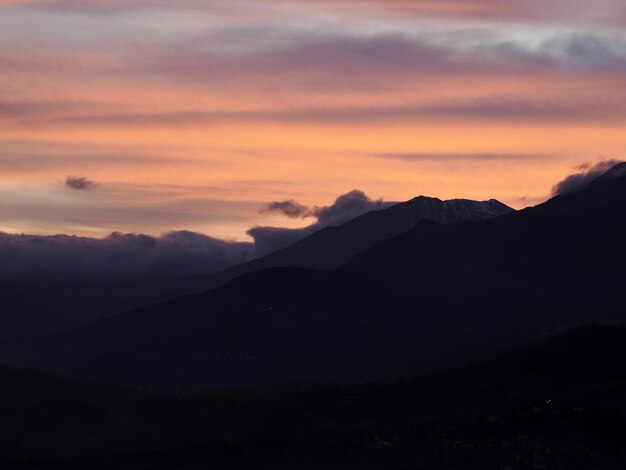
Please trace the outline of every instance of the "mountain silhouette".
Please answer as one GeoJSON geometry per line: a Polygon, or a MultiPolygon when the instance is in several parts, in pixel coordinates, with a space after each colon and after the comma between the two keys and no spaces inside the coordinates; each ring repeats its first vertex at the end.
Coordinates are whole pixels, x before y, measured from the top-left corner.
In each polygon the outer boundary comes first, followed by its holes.
{"type": "Polygon", "coordinates": [[[210,275],[192,276],[166,280],[150,280],[126,282],[28,282],[0,282],[0,304],[4,308],[0,317],[0,337],[52,333],[91,323],[101,318],[187,294],[204,291],[219,286],[240,275],[265,268],[283,266],[329,269],[341,266],[356,254],[377,242],[400,234],[410,229],[420,220],[429,219],[444,223],[453,223],[468,220],[480,220],[510,212],[510,208],[494,200],[482,202],[466,200],[443,201],[433,198],[419,197],[410,201],[398,204],[384,210],[370,212],[339,226],[325,228],[309,236],[292,246],[228,270],[210,275]]]}
{"type": "Polygon", "coordinates": [[[575,269],[594,262],[599,265],[608,262],[618,263],[623,249],[623,237],[626,224],[626,218],[618,216],[626,205],[624,186],[626,179],[626,163],[616,166],[582,190],[572,194],[557,196],[541,205],[480,223],[473,223],[445,226],[424,221],[402,235],[388,242],[383,242],[350,262],[344,269],[385,276],[387,272],[395,277],[405,274],[414,279],[432,278],[437,272],[448,272],[452,268],[458,274],[470,275],[475,272],[494,271],[514,275],[527,264],[532,268],[540,267],[561,270],[565,262],[575,269]],[[421,263],[413,263],[418,258],[421,263]]]}
{"type": "Polygon", "coordinates": [[[387,209],[369,212],[341,225],[328,227],[322,229],[288,247],[254,260],[211,275],[187,277],[175,281],[179,292],[205,290],[217,287],[241,275],[260,270],[277,267],[294,267],[327,270],[339,268],[359,253],[366,250],[378,242],[395,237],[409,230],[424,219],[443,224],[452,224],[467,221],[477,221],[484,220],[513,212],[513,209],[494,199],[486,201],[476,201],[464,199],[443,200],[423,196],[419,196],[409,201],[397,204],[387,209]]]}
{"type": "Polygon", "coordinates": [[[35,367],[73,377],[166,390],[202,388],[314,379],[349,380],[404,376],[467,363],[575,326],[593,322],[624,322],[626,315],[623,305],[626,252],[626,179],[624,165],[619,165],[580,192],[556,197],[539,206],[484,221],[450,224],[422,221],[407,233],[373,246],[336,271],[320,271],[297,268],[276,268],[247,274],[218,289],[181,298],[117,316],[66,333],[40,338],[13,339],[0,342],[0,358],[3,363],[35,367]]]}

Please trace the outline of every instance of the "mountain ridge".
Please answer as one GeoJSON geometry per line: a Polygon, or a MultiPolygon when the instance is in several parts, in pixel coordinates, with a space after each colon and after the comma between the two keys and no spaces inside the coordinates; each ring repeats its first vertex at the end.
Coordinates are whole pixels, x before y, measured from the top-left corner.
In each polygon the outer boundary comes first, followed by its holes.
{"type": "Polygon", "coordinates": [[[55,337],[0,342],[0,359],[4,362],[32,366],[74,377],[160,389],[192,389],[301,380],[362,380],[411,375],[487,358],[499,351],[590,322],[607,323],[626,322],[622,298],[626,257],[626,220],[619,216],[626,207],[626,177],[592,185],[578,193],[555,197],[545,204],[483,221],[445,224],[422,220],[410,231],[371,247],[338,270],[320,271],[291,268],[276,268],[247,274],[217,289],[146,308],[55,337]]]}
{"type": "Polygon", "coordinates": [[[0,337],[33,334],[48,334],[86,324],[108,316],[181,296],[204,291],[220,286],[238,276],[255,270],[279,266],[295,266],[327,269],[338,267],[359,251],[384,238],[391,237],[411,228],[416,221],[428,215],[452,222],[472,218],[484,218],[513,210],[495,200],[483,201],[459,200],[447,205],[445,201],[422,196],[381,211],[371,211],[339,226],[325,228],[306,237],[294,246],[224,271],[207,275],[176,278],[168,281],[147,281],[117,282],[100,284],[94,283],[0,283],[0,301],[4,306],[3,315],[0,319],[0,337]],[[425,208],[430,210],[429,214],[417,214],[425,208]],[[381,217],[389,219],[389,222],[378,222],[381,217]],[[392,218],[386,214],[396,214],[392,218]]]}
{"type": "Polygon", "coordinates": [[[425,196],[418,196],[408,201],[396,204],[388,208],[369,212],[339,226],[326,227],[292,245],[265,256],[211,275],[187,277],[180,280],[192,286],[194,290],[202,289],[207,290],[220,286],[238,276],[254,271],[275,267],[297,267],[326,270],[339,268],[359,252],[367,249],[382,240],[396,236],[405,231],[409,230],[422,220],[433,220],[443,223],[457,223],[469,220],[482,220],[514,212],[514,210],[497,200],[477,201],[466,199],[443,200],[425,196]]]}

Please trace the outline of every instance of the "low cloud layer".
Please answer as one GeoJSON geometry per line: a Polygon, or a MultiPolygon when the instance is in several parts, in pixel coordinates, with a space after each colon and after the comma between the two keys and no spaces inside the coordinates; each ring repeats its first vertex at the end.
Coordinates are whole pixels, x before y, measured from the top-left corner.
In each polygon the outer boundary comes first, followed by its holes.
{"type": "Polygon", "coordinates": [[[16,235],[0,233],[0,278],[5,280],[54,281],[83,281],[88,282],[121,281],[144,279],[161,279],[191,274],[199,274],[218,270],[245,261],[251,248],[251,243],[230,243],[192,232],[178,231],[155,237],[146,235],[114,233],[104,239],[85,238],[61,235],[49,236],[16,235]]]}
{"type": "Polygon", "coordinates": [[[577,168],[578,172],[570,175],[553,187],[552,193],[554,196],[574,193],[585,188],[594,180],[605,173],[613,167],[622,162],[615,159],[610,159],[592,163],[586,163],[581,165],[577,168]]]}
{"type": "MultiPolygon", "coordinates": [[[[181,276],[212,273],[263,255],[291,244],[324,227],[331,225],[338,225],[366,212],[387,207],[392,204],[372,199],[362,192],[356,190],[338,197],[332,205],[308,207],[293,201],[274,202],[263,206],[261,212],[278,212],[290,217],[314,217],[318,221],[304,228],[292,229],[272,227],[255,227],[248,232],[254,239],[254,243],[224,241],[203,234],[187,231],[174,231],[158,237],[141,234],[114,233],[103,239],[88,238],[63,235],[51,236],[21,235],[0,233],[0,281],[64,281],[101,282],[172,278],[181,276]]],[[[71,189],[80,190],[92,189],[96,183],[81,177],[71,180],[71,189]]]]}

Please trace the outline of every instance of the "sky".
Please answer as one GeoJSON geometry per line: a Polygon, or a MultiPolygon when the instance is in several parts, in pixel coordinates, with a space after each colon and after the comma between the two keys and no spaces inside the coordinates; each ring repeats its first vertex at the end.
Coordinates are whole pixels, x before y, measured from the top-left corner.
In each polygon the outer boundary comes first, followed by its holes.
{"type": "Polygon", "coordinates": [[[332,207],[339,195],[358,194],[368,204],[406,200],[419,195],[443,198],[497,199],[517,209],[548,199],[555,184],[581,165],[608,159],[623,160],[626,150],[626,4],[621,0],[231,0],[0,0],[0,233],[65,234],[105,238],[112,232],[156,234],[187,230],[231,241],[249,242],[251,226],[300,227],[318,223],[316,208],[299,217],[266,209],[279,200],[314,208],[332,207]]]}

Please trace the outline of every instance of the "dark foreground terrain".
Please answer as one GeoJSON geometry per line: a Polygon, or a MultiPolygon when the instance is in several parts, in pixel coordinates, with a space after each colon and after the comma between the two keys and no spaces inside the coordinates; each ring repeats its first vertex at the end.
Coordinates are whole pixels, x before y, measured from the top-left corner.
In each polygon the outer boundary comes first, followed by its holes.
{"type": "Polygon", "coordinates": [[[198,469],[213,468],[296,469],[381,468],[456,469],[626,469],[626,327],[588,326],[552,338],[534,348],[498,356],[494,361],[414,378],[373,383],[343,384],[300,383],[260,388],[245,388],[185,395],[158,395],[138,390],[68,381],[30,370],[0,369],[0,451],[2,468],[31,469],[198,469]]]}

